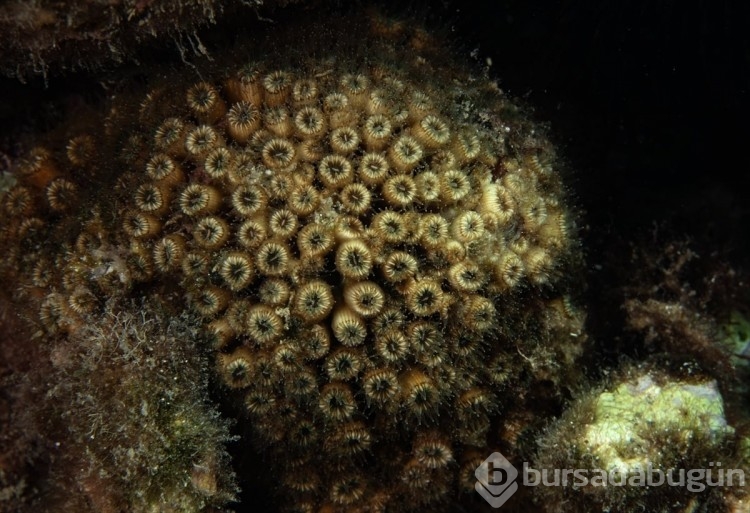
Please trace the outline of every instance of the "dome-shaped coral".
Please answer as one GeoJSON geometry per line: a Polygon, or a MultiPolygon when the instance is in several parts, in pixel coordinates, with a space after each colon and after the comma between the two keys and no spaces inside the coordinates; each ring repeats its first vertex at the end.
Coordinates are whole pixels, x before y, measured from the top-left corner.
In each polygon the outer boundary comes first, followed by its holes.
{"type": "MultiPolygon", "coordinates": [[[[571,219],[549,144],[492,82],[473,75],[446,57],[426,33],[373,17],[365,56],[303,59],[291,66],[283,55],[228,67],[191,83],[172,83],[147,95],[138,113],[138,128],[124,135],[123,107],[113,108],[98,148],[117,148],[115,204],[89,187],[84,197],[75,182],[81,168],[102,175],[114,171],[101,163],[114,157],[76,150],[68,161],[48,149],[35,150],[18,168],[20,184],[4,197],[3,241],[11,250],[4,269],[32,281],[32,267],[42,260],[55,263],[40,287],[39,321],[50,337],[65,337],[96,318],[109,295],[155,295],[171,310],[188,309],[199,315],[215,351],[218,375],[240,398],[258,444],[268,453],[289,506],[296,510],[410,510],[442,503],[453,491],[474,489],[460,476],[471,476],[477,455],[493,444],[501,412],[512,409],[517,398],[502,395],[537,382],[558,384],[575,356],[582,319],[565,294],[565,274],[576,252],[571,219]],[[417,55],[395,60],[394,41],[408,42],[417,55]],[[65,243],[61,252],[46,240],[65,243]]],[[[78,149],[79,135],[67,147],[78,149]]]]}

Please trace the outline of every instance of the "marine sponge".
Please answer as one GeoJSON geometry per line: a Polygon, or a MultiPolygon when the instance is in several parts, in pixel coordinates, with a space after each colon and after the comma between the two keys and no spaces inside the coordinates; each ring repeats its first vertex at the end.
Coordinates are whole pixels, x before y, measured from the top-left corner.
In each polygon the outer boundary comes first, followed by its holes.
{"type": "Polygon", "coordinates": [[[429,36],[371,13],[368,26],[328,33],[370,33],[356,52],[293,61],[286,54],[226,67],[192,83],[172,82],[147,94],[135,117],[116,105],[107,119],[97,155],[82,164],[63,161],[55,152],[38,148],[17,166],[21,184],[6,195],[3,240],[11,250],[4,270],[31,284],[38,268],[44,276],[31,295],[40,294],[37,319],[49,338],[78,336],[89,308],[96,310],[111,296],[154,296],[178,313],[187,309],[200,316],[215,350],[218,375],[242,402],[257,444],[266,453],[282,488],[282,501],[294,511],[409,510],[446,507],[452,494],[472,490],[476,454],[494,445],[502,413],[524,407],[517,391],[544,381],[560,391],[580,348],[583,317],[567,295],[567,278],[577,256],[572,219],[550,145],[492,81],[472,74],[445,54],[429,36]],[[81,167],[110,173],[115,158],[115,203],[90,187],[83,197],[72,181],[81,167]],[[410,44],[417,56],[402,59],[392,50],[398,40],[410,44]],[[65,195],[57,195],[59,180],[66,180],[65,195]],[[21,207],[6,198],[29,197],[21,207]]]}

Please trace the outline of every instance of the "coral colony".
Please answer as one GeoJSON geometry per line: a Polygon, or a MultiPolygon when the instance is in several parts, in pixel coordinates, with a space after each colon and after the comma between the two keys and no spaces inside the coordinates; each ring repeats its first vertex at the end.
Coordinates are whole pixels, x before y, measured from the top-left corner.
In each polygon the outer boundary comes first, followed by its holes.
{"type": "MultiPolygon", "coordinates": [[[[325,512],[442,510],[458,498],[474,494],[474,470],[499,444],[512,454],[538,394],[554,397],[576,377],[575,362],[584,345],[583,316],[569,297],[579,256],[573,220],[549,142],[495,84],[458,64],[424,31],[374,15],[348,30],[367,35],[342,51],[307,58],[280,49],[213,65],[198,77],[192,72],[157,84],[139,96],[115,98],[96,126],[66,131],[64,144],[40,141],[14,168],[15,183],[2,197],[3,280],[13,285],[17,307],[29,321],[58,382],[50,393],[77,452],[66,482],[82,499],[68,498],[66,504],[98,511],[189,511],[225,507],[237,490],[224,444],[231,437],[205,394],[213,379],[240,405],[237,419],[251,434],[238,442],[256,446],[277,483],[277,503],[287,511],[325,512]]],[[[615,459],[601,434],[600,452],[615,459]]]]}

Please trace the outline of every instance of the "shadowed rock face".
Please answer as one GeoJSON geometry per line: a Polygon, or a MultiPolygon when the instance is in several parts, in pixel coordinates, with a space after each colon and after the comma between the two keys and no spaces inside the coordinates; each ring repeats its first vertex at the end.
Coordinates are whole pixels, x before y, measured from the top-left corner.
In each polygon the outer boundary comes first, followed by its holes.
{"type": "Polygon", "coordinates": [[[267,1],[260,0],[220,2],[215,0],[169,0],[155,2],[151,0],[74,0],[66,2],[10,0],[0,6],[0,73],[23,80],[79,69],[92,70],[132,59],[142,44],[157,40],[172,40],[180,50],[199,55],[205,53],[195,30],[215,23],[226,15],[239,13],[250,16],[295,2],[295,0],[267,1]]]}

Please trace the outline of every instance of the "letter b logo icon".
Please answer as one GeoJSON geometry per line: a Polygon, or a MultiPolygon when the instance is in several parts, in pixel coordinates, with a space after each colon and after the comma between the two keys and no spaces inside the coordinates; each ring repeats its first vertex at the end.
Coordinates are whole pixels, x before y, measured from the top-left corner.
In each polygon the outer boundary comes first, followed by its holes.
{"type": "Polygon", "coordinates": [[[504,504],[518,489],[518,485],[516,481],[518,474],[517,470],[500,452],[494,452],[475,469],[475,476],[477,480],[475,484],[475,490],[494,508],[498,508],[504,504]]]}

